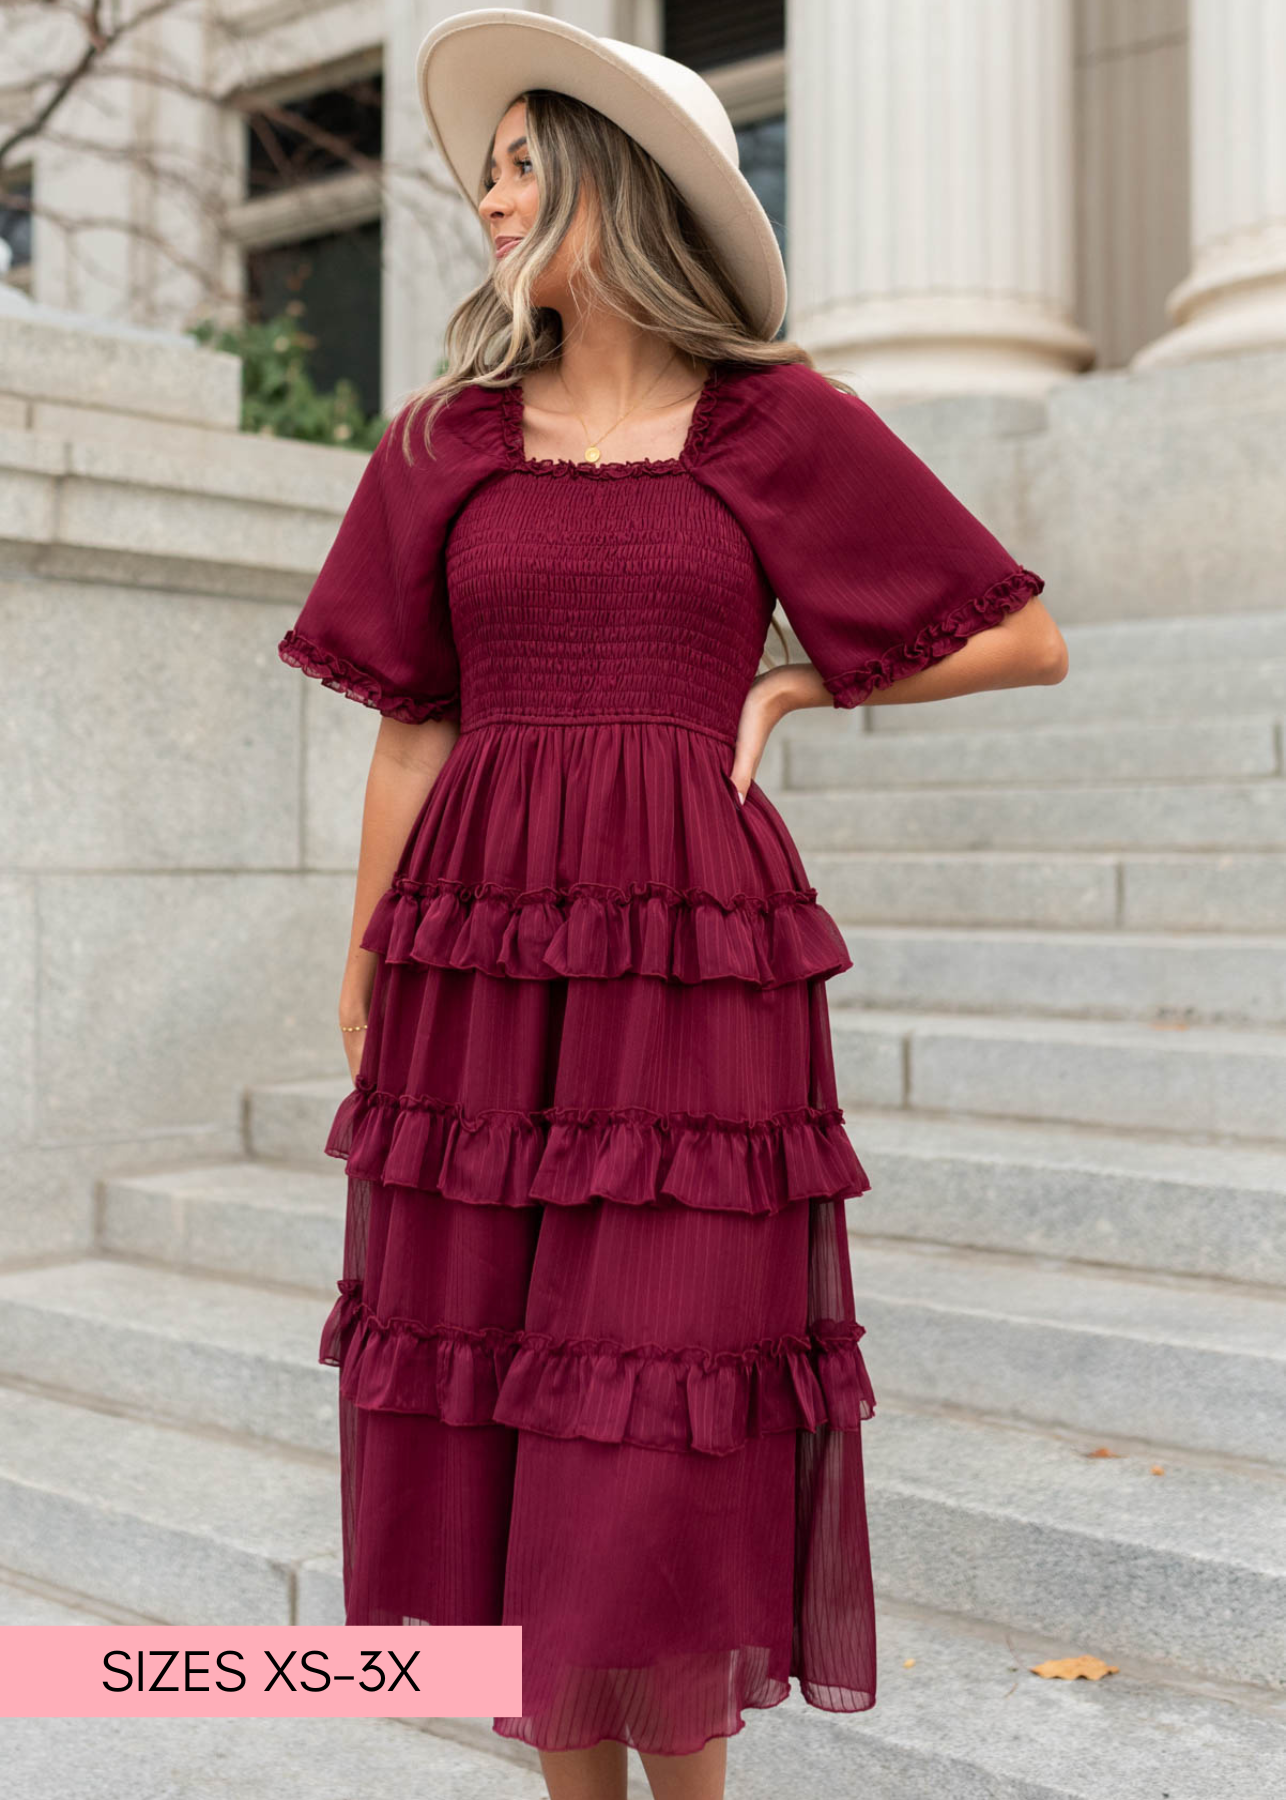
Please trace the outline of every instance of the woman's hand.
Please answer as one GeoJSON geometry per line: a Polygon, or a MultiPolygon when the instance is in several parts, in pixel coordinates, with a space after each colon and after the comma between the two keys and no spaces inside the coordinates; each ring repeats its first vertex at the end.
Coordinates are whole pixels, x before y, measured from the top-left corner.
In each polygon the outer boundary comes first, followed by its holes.
{"type": "Polygon", "coordinates": [[[772,729],[785,714],[801,708],[820,705],[832,706],[832,698],[816,668],[810,663],[790,663],[773,668],[756,677],[746,694],[739,722],[735,754],[730,777],[742,803],[754,777],[772,729]]]}
{"type": "Polygon", "coordinates": [[[350,1077],[355,1084],[366,1040],[366,1031],[347,1029],[356,1026],[366,1026],[377,958],[374,952],[358,947],[350,957],[342,983],[339,1005],[339,1022],[342,1042],[349,1067],[350,1077]]]}

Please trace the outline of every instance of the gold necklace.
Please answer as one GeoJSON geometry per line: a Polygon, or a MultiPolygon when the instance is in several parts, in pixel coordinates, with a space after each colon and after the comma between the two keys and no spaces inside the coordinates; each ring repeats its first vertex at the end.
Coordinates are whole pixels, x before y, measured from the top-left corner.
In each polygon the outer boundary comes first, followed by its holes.
{"type": "MultiPolygon", "coordinates": [[[[639,408],[675,360],[673,352],[667,362],[637,402],[618,418],[615,422],[599,435],[599,441],[587,443],[583,460],[592,463],[596,463],[601,460],[600,438],[609,434],[632,412],[639,408]]],[[[590,434],[584,420],[572,404],[572,416],[577,417],[588,439],[590,434]]],[[[561,365],[557,372],[561,383],[570,402],[572,398],[562,374],[561,365]]]]}

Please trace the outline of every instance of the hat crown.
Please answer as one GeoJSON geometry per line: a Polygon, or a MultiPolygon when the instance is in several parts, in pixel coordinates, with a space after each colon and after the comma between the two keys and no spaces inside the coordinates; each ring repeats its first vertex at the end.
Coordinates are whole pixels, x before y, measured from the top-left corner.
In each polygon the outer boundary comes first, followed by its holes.
{"type": "Polygon", "coordinates": [[[681,62],[657,52],[620,40],[600,38],[598,42],[634,67],[647,80],[663,91],[696,123],[734,167],[739,167],[739,149],[735,130],[726,109],[713,88],[701,75],[681,62]]]}

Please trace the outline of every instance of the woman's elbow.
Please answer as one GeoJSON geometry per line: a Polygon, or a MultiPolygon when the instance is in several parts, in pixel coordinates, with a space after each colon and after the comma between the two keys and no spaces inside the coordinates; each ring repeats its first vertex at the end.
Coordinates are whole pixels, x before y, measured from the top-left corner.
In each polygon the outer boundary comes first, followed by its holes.
{"type": "Polygon", "coordinates": [[[1022,684],[1053,685],[1063,681],[1068,671],[1069,660],[1067,645],[1056,623],[1040,600],[1032,596],[1022,608],[1002,621],[1000,629],[1006,633],[1006,643],[1013,668],[1022,684]]]}
{"type": "Polygon", "coordinates": [[[1062,681],[1068,673],[1069,661],[1068,649],[1062,635],[1055,626],[1051,637],[1043,644],[1035,680],[1038,684],[1053,685],[1062,681]]]}

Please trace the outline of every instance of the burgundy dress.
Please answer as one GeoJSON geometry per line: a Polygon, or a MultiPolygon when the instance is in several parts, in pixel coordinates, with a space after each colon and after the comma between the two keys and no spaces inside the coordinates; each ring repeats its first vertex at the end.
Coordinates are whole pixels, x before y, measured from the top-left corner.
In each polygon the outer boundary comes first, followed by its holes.
{"type": "Polygon", "coordinates": [[[854,1315],[844,1202],[868,1189],[837,1104],[824,981],[851,963],[777,810],[756,783],[742,806],[730,777],[740,709],[763,650],[775,594],[840,707],[950,652],[1042,588],[870,408],[802,364],[761,371],[725,363],[706,380],[679,457],[614,464],[524,459],[521,389],[471,386],[453,399],[407,463],[397,421],[372,457],[325,565],[279,655],[329,686],[401,720],[459,716],[460,728],[362,940],[379,957],[361,1069],[325,1144],[348,1168],[344,1274],[319,1353],[339,1371],[347,1622],[521,1625],[524,1710],[493,1729],[550,1751],[617,1739],[645,1751],[689,1753],[788,1697],[793,1674],[809,1704],[838,1713],[875,1703],[875,1636],[859,1430],[874,1408],[854,1315]]]}

